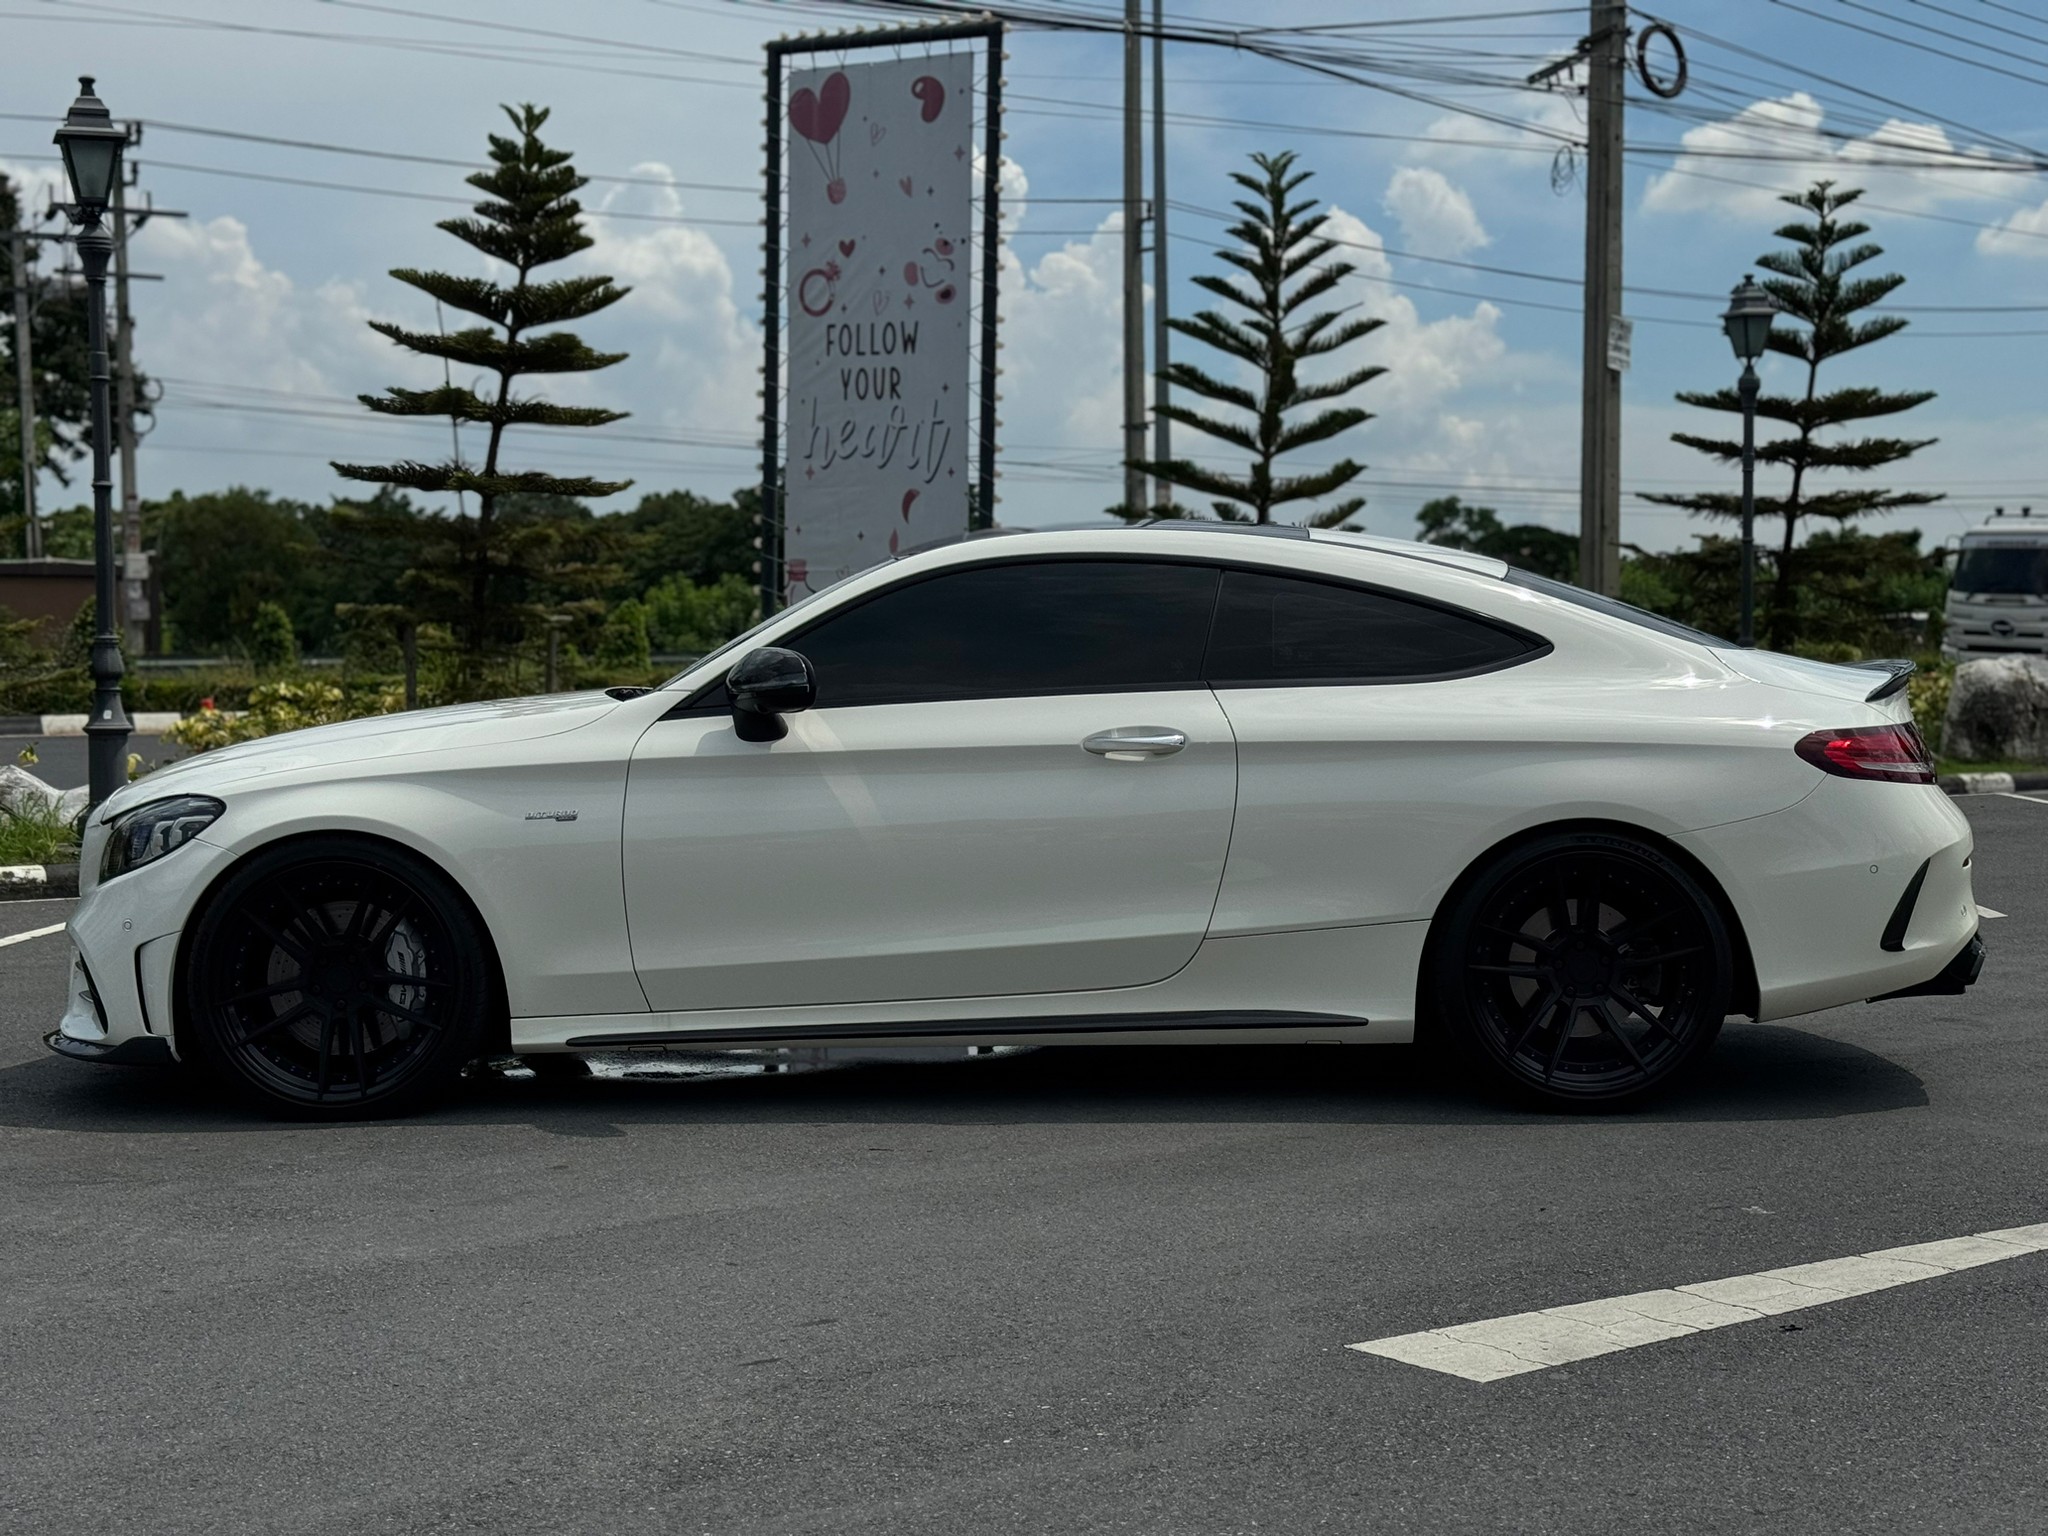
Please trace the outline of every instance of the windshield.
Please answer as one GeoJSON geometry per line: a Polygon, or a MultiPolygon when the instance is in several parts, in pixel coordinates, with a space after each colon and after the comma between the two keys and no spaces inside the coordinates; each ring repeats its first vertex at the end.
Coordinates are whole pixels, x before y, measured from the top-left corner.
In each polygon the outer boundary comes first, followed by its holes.
{"type": "Polygon", "coordinates": [[[1952,589],[1958,593],[2013,595],[2048,595],[2048,545],[2034,546],[2015,544],[1981,544],[1963,549],[1952,582],[1952,589]]]}
{"type": "Polygon", "coordinates": [[[1502,578],[1507,583],[1531,589],[1576,605],[1662,634],[1715,648],[1734,649],[1732,642],[1612,598],[1516,568],[1510,567],[1502,578]]]}

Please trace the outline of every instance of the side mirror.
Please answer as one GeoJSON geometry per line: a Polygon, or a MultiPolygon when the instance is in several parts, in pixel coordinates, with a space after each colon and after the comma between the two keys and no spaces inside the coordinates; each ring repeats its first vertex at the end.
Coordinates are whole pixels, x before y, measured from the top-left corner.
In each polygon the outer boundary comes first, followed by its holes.
{"type": "Polygon", "coordinates": [[[816,699],[815,671],[807,658],[791,650],[766,647],[748,653],[728,673],[727,686],[732,702],[735,730],[740,739],[752,742],[767,742],[783,738],[789,729],[781,715],[807,710],[816,699]]]}

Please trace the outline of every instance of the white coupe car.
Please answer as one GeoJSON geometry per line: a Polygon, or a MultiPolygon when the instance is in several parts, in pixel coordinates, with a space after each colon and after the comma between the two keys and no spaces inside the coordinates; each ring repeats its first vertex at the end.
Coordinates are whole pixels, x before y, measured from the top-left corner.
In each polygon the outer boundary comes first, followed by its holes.
{"type": "Polygon", "coordinates": [[[1477,555],[1340,533],[1169,523],[967,539],[871,569],[782,613],[663,685],[419,711],[293,733],[177,762],[112,796],[87,828],[70,1008],[49,1043],[81,1059],[191,1061],[279,1111],[318,1118],[393,1112],[433,1102],[479,1054],[779,1044],[1396,1043],[1439,1031],[1480,1079],[1564,1106],[1612,1106],[1668,1085],[1699,1063],[1729,1013],[1768,1021],[1885,995],[1962,991],[1981,966],[1968,824],[1940,789],[1905,704],[1905,663],[1852,669],[1745,650],[1477,555]]]}

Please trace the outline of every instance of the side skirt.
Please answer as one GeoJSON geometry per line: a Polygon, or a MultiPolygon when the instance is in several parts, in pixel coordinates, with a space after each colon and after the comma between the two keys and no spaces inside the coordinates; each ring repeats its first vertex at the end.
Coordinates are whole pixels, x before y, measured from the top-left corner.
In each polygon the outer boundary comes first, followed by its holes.
{"type": "Polygon", "coordinates": [[[587,1050],[680,1045],[710,1047],[767,1042],[953,1038],[978,1042],[994,1036],[1023,1037],[1183,1034],[1191,1032],[1329,1032],[1362,1030],[1371,1021],[1350,1015],[1286,1011],[1252,1012],[1218,1010],[1190,1012],[1159,1012],[1073,1017],[1035,1017],[824,1025],[803,1025],[582,1035],[566,1039],[561,1049],[587,1050]]]}

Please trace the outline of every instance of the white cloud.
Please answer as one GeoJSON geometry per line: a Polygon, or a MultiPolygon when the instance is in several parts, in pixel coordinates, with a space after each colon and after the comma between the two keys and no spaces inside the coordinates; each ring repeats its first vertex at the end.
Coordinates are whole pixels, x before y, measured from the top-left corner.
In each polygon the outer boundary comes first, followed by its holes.
{"type": "Polygon", "coordinates": [[[1400,223],[1405,244],[1425,252],[1458,256],[1491,243],[1469,197],[1435,168],[1404,166],[1394,171],[1382,203],[1400,223]]]}
{"type": "Polygon", "coordinates": [[[1568,140],[1583,140],[1586,126],[1583,109],[1575,96],[1556,92],[1546,94],[1532,105],[1517,109],[1524,127],[1519,128],[1460,113],[1448,113],[1432,121],[1419,136],[1427,141],[1408,151],[1409,159],[1430,164],[1489,168],[1520,177],[1540,149],[1555,152],[1568,140]]]}
{"type": "Polygon", "coordinates": [[[1975,247],[1980,254],[2048,259],[2048,200],[2041,205],[2017,211],[2004,220],[1995,228],[1983,230],[1976,236],[1975,247]]]}
{"type": "Polygon", "coordinates": [[[27,165],[0,159],[0,174],[13,184],[25,226],[52,232],[59,227],[58,223],[40,224],[43,209],[52,199],[68,201],[69,193],[61,166],[47,164],[27,165]]]}
{"type": "MultiPolygon", "coordinates": [[[[359,286],[334,280],[308,288],[258,259],[242,221],[225,215],[209,220],[152,220],[136,238],[139,257],[164,273],[163,304],[149,304],[155,293],[137,300],[148,305],[141,334],[147,339],[145,366],[174,380],[263,389],[278,395],[351,393],[364,386],[362,373],[387,359],[391,346],[366,328],[371,315],[359,286]]],[[[173,383],[170,393],[174,409],[179,385],[173,383]]]]}
{"type": "MultiPolygon", "coordinates": [[[[1026,264],[1011,245],[1002,251],[1000,314],[1004,346],[1000,356],[1003,459],[1045,461],[1072,447],[1097,450],[1089,459],[1098,466],[1106,452],[1112,465],[1119,460],[1122,416],[1122,220],[1120,210],[1106,218],[1086,241],[1068,241],[1026,264]]],[[[1064,505],[1060,493],[1032,484],[1031,465],[1006,468],[1002,493],[1006,515],[1021,521],[1068,521],[1097,512],[1121,492],[1112,472],[1080,494],[1083,505],[1064,505]]]]}
{"type": "MultiPolygon", "coordinates": [[[[613,345],[634,355],[618,369],[588,376],[589,398],[636,412],[637,429],[756,436],[761,342],[759,324],[743,309],[727,254],[702,228],[606,217],[627,212],[686,218],[686,204],[668,165],[645,161],[630,173],[665,185],[616,187],[589,216],[588,227],[597,244],[577,260],[586,269],[607,272],[632,291],[626,299],[583,326],[593,345],[613,345]]],[[[733,474],[744,480],[752,467],[735,453],[733,474]]]]}
{"type": "Polygon", "coordinates": [[[1729,118],[1690,129],[1680,137],[1686,151],[1648,184],[1642,204],[1648,212],[1710,212],[1763,217],[1775,211],[1779,194],[1798,191],[1825,177],[1861,188],[1888,206],[1916,211],[2007,196],[2013,182],[2011,172],[1960,169],[1940,162],[1959,155],[1975,161],[2003,159],[1996,150],[1957,143],[1938,125],[1890,119],[1865,136],[1839,137],[1826,130],[1824,108],[1806,92],[1753,102],[1729,118]],[[1761,161],[1736,158],[1750,155],[1775,157],[1761,161]]]}
{"type": "MultiPolygon", "coordinates": [[[[1350,456],[1372,467],[1358,488],[1373,500],[1367,516],[1387,532],[1409,532],[1406,508],[1433,491],[1375,490],[1372,479],[1425,480],[1469,487],[1474,495],[1535,463],[1562,474],[1575,463],[1575,435],[1560,431],[1545,403],[1524,404],[1514,397],[1526,384],[1550,384],[1555,365],[1533,354],[1514,354],[1500,332],[1502,311],[1479,301],[1467,312],[1424,321],[1410,296],[1390,283],[1396,269],[1371,225],[1334,205],[1324,229],[1355,269],[1325,301],[1353,317],[1378,317],[1382,325],[1339,358],[1315,365],[1320,374],[1375,364],[1388,369],[1347,401],[1373,413],[1366,425],[1298,455],[1302,468],[1350,456]]],[[[1028,265],[1004,251],[1004,520],[1027,525],[1085,519],[1118,497],[1122,409],[1120,216],[1112,213],[1089,238],[1051,250],[1028,265]]],[[[1175,428],[1175,453],[1229,465],[1242,455],[1185,428],[1175,428]]],[[[1176,336],[1175,357],[1227,374],[1228,361],[1176,336]]],[[[1531,392],[1538,402],[1551,398],[1546,387],[1531,392]]]]}

